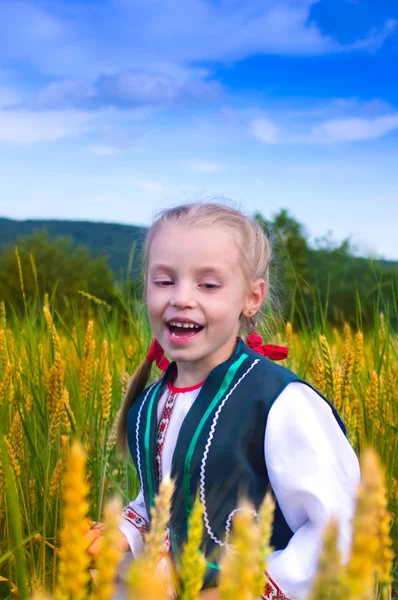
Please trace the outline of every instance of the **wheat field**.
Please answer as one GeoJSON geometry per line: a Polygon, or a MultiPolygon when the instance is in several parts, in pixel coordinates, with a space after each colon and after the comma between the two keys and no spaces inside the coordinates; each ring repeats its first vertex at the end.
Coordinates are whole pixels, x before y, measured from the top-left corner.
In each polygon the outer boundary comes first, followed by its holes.
{"type": "MultiPolygon", "coordinates": [[[[118,411],[130,376],[145,354],[150,342],[150,330],[138,303],[123,303],[118,311],[87,295],[87,311],[82,315],[72,309],[66,314],[56,314],[48,297],[25,305],[25,314],[19,317],[10,306],[0,305],[0,598],[111,598],[114,567],[120,557],[114,544],[118,510],[136,496],[138,485],[132,462],[116,454],[115,435],[118,411]],[[95,584],[83,540],[89,518],[109,522],[104,559],[96,566],[99,578],[95,584]]],[[[363,332],[345,323],[343,328],[295,332],[290,323],[280,324],[271,341],[289,346],[289,357],[282,363],[313,384],[335,404],[347,426],[349,439],[362,461],[363,480],[354,525],[354,537],[351,561],[345,568],[341,567],[336,549],[336,526],[331,522],[325,532],[325,545],[311,599],[369,599],[398,597],[394,582],[398,571],[396,562],[398,441],[398,337],[390,328],[388,320],[380,314],[372,331],[363,332]]],[[[222,570],[225,574],[220,593],[220,598],[256,598],[263,583],[263,567],[267,557],[272,503],[268,498],[258,524],[237,521],[234,525],[236,544],[243,557],[247,547],[258,547],[257,570],[241,561],[237,569],[235,554],[225,556],[222,570]]],[[[176,584],[181,598],[198,598],[204,559],[199,551],[201,532],[201,508],[198,504],[192,518],[190,539],[176,584]]],[[[164,591],[148,582],[148,573],[153,574],[162,536],[148,540],[145,556],[135,564],[130,577],[132,598],[147,600],[164,597],[164,591]]],[[[169,491],[165,487],[154,522],[164,523],[169,491]]]]}

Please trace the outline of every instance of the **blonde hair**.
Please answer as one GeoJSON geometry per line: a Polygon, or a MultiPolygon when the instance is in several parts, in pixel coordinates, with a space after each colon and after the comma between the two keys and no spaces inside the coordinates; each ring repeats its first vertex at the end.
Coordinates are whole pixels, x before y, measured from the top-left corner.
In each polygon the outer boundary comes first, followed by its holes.
{"type": "MultiPolygon", "coordinates": [[[[207,229],[221,227],[229,229],[241,255],[242,271],[248,285],[257,279],[264,279],[266,286],[266,298],[269,298],[269,272],[272,255],[270,242],[259,224],[247,217],[240,211],[225,205],[214,203],[192,203],[178,206],[161,211],[147,233],[144,244],[144,293],[146,297],[148,262],[149,253],[152,243],[159,229],[164,226],[180,224],[184,226],[207,229]]],[[[145,359],[130,380],[122,406],[117,431],[117,445],[120,450],[126,450],[127,442],[127,414],[132,404],[147,385],[151,370],[151,364],[145,359]]],[[[246,336],[254,331],[262,317],[262,313],[260,309],[255,315],[248,317],[241,315],[240,319],[242,335],[246,336]]]]}

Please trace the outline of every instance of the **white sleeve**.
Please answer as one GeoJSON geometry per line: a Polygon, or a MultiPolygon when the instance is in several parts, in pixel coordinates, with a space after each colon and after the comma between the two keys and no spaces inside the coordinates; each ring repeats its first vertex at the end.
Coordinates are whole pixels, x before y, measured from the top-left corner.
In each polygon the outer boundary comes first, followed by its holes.
{"type": "Polygon", "coordinates": [[[297,381],[289,384],[274,403],[269,413],[264,442],[265,456],[270,483],[285,518],[294,535],[285,549],[273,552],[269,557],[268,570],[271,577],[284,594],[293,600],[307,600],[316,570],[319,552],[322,545],[322,532],[329,518],[334,514],[339,522],[339,547],[344,563],[348,560],[351,541],[351,521],[355,508],[356,492],[360,478],[359,464],[356,456],[335,418],[329,405],[310,387],[297,381]]]}
{"type": "Polygon", "coordinates": [[[141,554],[144,545],[143,538],[144,534],[149,530],[149,521],[144,499],[143,491],[141,489],[136,499],[123,509],[122,513],[122,517],[119,523],[119,529],[124,534],[128,541],[131,551],[135,557],[141,554]]]}

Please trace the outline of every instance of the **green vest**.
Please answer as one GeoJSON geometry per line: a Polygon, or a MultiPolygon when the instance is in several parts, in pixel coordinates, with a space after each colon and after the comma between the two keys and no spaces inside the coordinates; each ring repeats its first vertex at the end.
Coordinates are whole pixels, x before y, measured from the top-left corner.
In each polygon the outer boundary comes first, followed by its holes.
{"type": "MultiPolygon", "coordinates": [[[[294,381],[304,382],[298,376],[247,347],[240,338],[232,357],[211,371],[183,422],[178,436],[172,461],[171,477],[175,480],[175,492],[172,500],[170,524],[171,549],[177,560],[187,536],[187,523],[198,489],[204,510],[204,534],[203,547],[208,563],[208,570],[205,581],[206,586],[217,579],[219,556],[228,540],[233,512],[242,498],[247,497],[257,510],[270,486],[264,454],[264,438],[268,415],[272,405],[288,384],[294,381]]],[[[157,423],[157,405],[165,384],[176,371],[176,364],[172,362],[160,380],[142,392],[130,409],[128,416],[128,441],[131,454],[137,470],[143,491],[148,514],[154,503],[154,497],[158,490],[155,462],[157,423]]],[[[277,550],[285,548],[293,534],[276,501],[276,508],[271,545],[277,550]]],[[[339,424],[345,434],[345,428],[333,406],[321,394],[316,392],[330,405],[339,424]]]]}

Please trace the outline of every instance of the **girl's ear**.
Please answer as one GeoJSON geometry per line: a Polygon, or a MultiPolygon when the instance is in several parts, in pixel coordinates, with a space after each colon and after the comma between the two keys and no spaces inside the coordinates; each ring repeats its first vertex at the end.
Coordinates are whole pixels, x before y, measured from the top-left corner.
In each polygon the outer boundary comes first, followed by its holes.
{"type": "Polygon", "coordinates": [[[256,279],[252,284],[250,289],[246,300],[246,304],[242,312],[247,317],[253,316],[261,307],[266,297],[266,285],[264,279],[256,279]]]}

